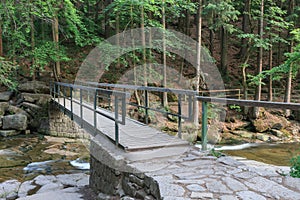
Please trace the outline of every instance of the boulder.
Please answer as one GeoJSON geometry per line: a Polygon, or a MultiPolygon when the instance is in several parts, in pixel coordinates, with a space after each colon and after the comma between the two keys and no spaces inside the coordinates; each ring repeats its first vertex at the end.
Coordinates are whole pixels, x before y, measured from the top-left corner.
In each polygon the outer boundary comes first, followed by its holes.
{"type": "Polygon", "coordinates": [[[236,131],[233,131],[231,132],[232,134],[240,136],[240,137],[252,139],[254,137],[254,133],[247,131],[240,130],[236,131]]]}
{"type": "Polygon", "coordinates": [[[6,129],[21,130],[26,130],[27,128],[27,116],[23,114],[17,114],[13,115],[8,115],[3,117],[3,127],[1,128],[8,130],[6,129]]]}
{"type": "Polygon", "coordinates": [[[271,129],[270,133],[271,131],[271,134],[275,135],[275,136],[280,138],[284,136],[284,133],[279,130],[275,129],[271,129]]]}
{"type": "Polygon", "coordinates": [[[22,93],[21,96],[21,98],[26,102],[39,104],[37,105],[44,105],[50,102],[51,98],[52,98],[51,95],[45,94],[36,94],[26,93],[22,93]]]}
{"type": "Polygon", "coordinates": [[[266,142],[271,140],[271,137],[269,135],[258,133],[256,136],[257,139],[262,141],[266,142]]]}
{"type": "Polygon", "coordinates": [[[261,133],[276,128],[282,128],[280,129],[287,127],[289,124],[289,122],[283,117],[273,115],[266,111],[264,111],[261,115],[261,117],[252,121],[253,126],[255,127],[256,131],[261,133]]]}
{"type": "Polygon", "coordinates": [[[4,92],[1,92],[0,95],[0,101],[6,101],[6,102],[10,100],[13,94],[12,92],[8,91],[4,92]]]}
{"type": "Polygon", "coordinates": [[[10,105],[9,104],[7,111],[8,113],[12,115],[17,114],[22,114],[27,116],[28,118],[29,116],[29,114],[27,112],[20,108],[16,106],[10,105]]]}
{"type": "Polygon", "coordinates": [[[7,110],[9,106],[9,103],[5,102],[0,102],[0,117],[5,115],[5,113],[7,110]]]}
{"type": "Polygon", "coordinates": [[[2,137],[6,137],[13,136],[20,134],[21,132],[17,130],[0,130],[0,134],[2,137]]]}
{"type": "Polygon", "coordinates": [[[21,84],[18,86],[18,90],[21,92],[36,93],[44,94],[48,94],[50,93],[50,89],[49,86],[46,85],[46,83],[39,81],[29,81],[31,82],[26,82],[21,84]]]}

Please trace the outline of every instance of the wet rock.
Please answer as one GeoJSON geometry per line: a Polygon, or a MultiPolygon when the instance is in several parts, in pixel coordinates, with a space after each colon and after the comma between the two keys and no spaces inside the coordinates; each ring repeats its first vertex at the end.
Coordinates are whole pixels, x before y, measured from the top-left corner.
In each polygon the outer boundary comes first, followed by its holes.
{"type": "Polygon", "coordinates": [[[12,92],[8,91],[4,92],[1,92],[0,95],[0,101],[6,101],[6,102],[10,100],[13,94],[12,92]]]}
{"type": "Polygon", "coordinates": [[[23,83],[19,85],[18,90],[21,92],[36,93],[45,94],[49,94],[50,92],[49,86],[47,86],[44,82],[36,81],[31,81],[29,82],[23,83]]]}
{"type": "Polygon", "coordinates": [[[23,114],[16,114],[14,115],[8,115],[3,117],[3,129],[23,130],[26,130],[27,128],[27,116],[23,114]]]}
{"type": "Polygon", "coordinates": [[[39,172],[45,172],[43,173],[51,172],[51,163],[56,162],[52,160],[48,160],[50,161],[38,162],[34,162],[29,164],[23,169],[26,173],[39,172]]]}
{"type": "Polygon", "coordinates": [[[21,132],[22,131],[14,130],[0,130],[0,135],[4,137],[7,137],[19,135],[21,132]]]}

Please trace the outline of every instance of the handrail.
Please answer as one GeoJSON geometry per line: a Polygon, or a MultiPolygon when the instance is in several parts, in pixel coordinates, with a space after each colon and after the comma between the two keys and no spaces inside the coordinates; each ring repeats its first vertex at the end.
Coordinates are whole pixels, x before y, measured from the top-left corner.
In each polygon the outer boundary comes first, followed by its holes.
{"type": "Polygon", "coordinates": [[[112,88],[123,89],[123,91],[130,90],[135,90],[144,91],[144,98],[145,100],[144,105],[140,105],[133,103],[129,102],[128,104],[145,110],[145,123],[148,124],[149,110],[172,116],[178,117],[178,137],[181,138],[182,126],[182,119],[184,119],[188,121],[192,121],[194,117],[193,114],[193,105],[195,102],[196,91],[190,90],[176,89],[168,88],[154,87],[146,86],[128,85],[103,83],[89,82],[76,81],[76,83],[90,85],[88,86],[93,86],[98,88],[101,87],[107,87],[112,88]],[[149,105],[149,99],[148,101],[149,92],[161,92],[159,93],[169,92],[178,95],[177,99],[178,107],[178,112],[176,113],[169,112],[161,110],[162,109],[151,108],[149,105]],[[182,112],[182,103],[183,95],[189,96],[188,97],[188,111],[187,116],[183,115],[182,112]]]}
{"type": "Polygon", "coordinates": [[[220,98],[210,97],[196,96],[197,101],[201,101],[202,103],[202,134],[202,148],[203,150],[207,150],[207,133],[208,117],[207,112],[208,114],[208,103],[218,103],[230,105],[231,104],[253,107],[261,107],[276,108],[294,110],[300,110],[300,104],[298,103],[294,103],[274,102],[261,101],[249,100],[242,100],[234,99],[220,98]]]}
{"type": "Polygon", "coordinates": [[[74,103],[80,106],[80,111],[81,127],[83,124],[83,108],[89,109],[94,112],[94,128],[97,129],[97,114],[101,115],[115,122],[115,142],[117,146],[119,143],[119,124],[125,125],[126,121],[126,100],[129,96],[129,93],[118,91],[111,90],[100,88],[71,84],[67,83],[55,82],[50,82],[50,93],[53,97],[58,99],[58,103],[60,106],[60,98],[64,98],[63,99],[64,114],[66,111],[66,100],[69,100],[71,104],[70,107],[71,116],[70,116],[73,121],[73,103],[74,103]],[[115,111],[113,116],[106,114],[100,110],[98,106],[99,98],[110,98],[114,97],[114,103],[115,111]],[[83,101],[83,91],[93,92],[94,98],[93,107],[89,106],[86,102],[83,101]],[[76,90],[79,90],[79,99],[74,98],[73,93],[76,93],[76,90]],[[121,100],[121,119],[119,119],[119,104],[121,100]],[[66,93],[69,92],[69,95],[66,93]]]}

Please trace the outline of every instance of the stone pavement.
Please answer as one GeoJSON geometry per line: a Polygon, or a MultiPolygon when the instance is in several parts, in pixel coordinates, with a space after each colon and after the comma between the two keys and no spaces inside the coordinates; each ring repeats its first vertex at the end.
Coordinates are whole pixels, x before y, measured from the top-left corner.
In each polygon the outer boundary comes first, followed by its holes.
{"type": "MultiPolygon", "coordinates": [[[[227,156],[218,158],[206,155],[192,148],[192,149],[179,158],[168,160],[169,165],[160,170],[147,173],[147,175],[155,179],[159,185],[161,196],[164,200],[177,200],[200,199],[241,200],[300,200],[300,178],[293,178],[289,176],[284,176],[281,174],[288,174],[290,168],[284,167],[273,166],[253,161],[246,160],[241,158],[236,159],[227,156]]],[[[158,167],[162,165],[162,159],[151,160],[151,163],[145,164],[154,168],[158,167]]]]}

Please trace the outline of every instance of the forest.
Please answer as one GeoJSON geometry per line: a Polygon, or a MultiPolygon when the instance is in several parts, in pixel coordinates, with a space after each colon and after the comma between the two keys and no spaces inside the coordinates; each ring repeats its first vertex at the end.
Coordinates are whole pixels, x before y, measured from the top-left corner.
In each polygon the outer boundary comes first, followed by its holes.
{"type": "MultiPolygon", "coordinates": [[[[255,100],[261,100],[262,89],[267,91],[269,101],[273,100],[273,87],[284,88],[284,102],[291,102],[291,92],[300,88],[297,76],[300,66],[300,2],[296,0],[241,0],[237,1],[227,0],[115,0],[49,0],[45,1],[37,0],[2,0],[0,10],[0,84],[13,90],[17,87],[18,81],[22,78],[33,80],[41,79],[43,74],[51,74],[56,80],[73,79],[81,63],[85,57],[99,42],[124,31],[136,28],[156,27],[178,31],[194,39],[209,52],[222,75],[226,88],[243,88],[243,97],[247,99],[247,92],[250,87],[255,91],[255,100]]],[[[117,79],[115,73],[119,73],[136,65],[143,65],[148,61],[171,65],[183,76],[192,76],[201,79],[201,73],[189,70],[189,64],[177,56],[169,52],[143,48],[123,56],[106,68],[108,79],[104,80],[113,83],[117,79]]],[[[195,90],[201,90],[198,80],[195,90]]]]}

